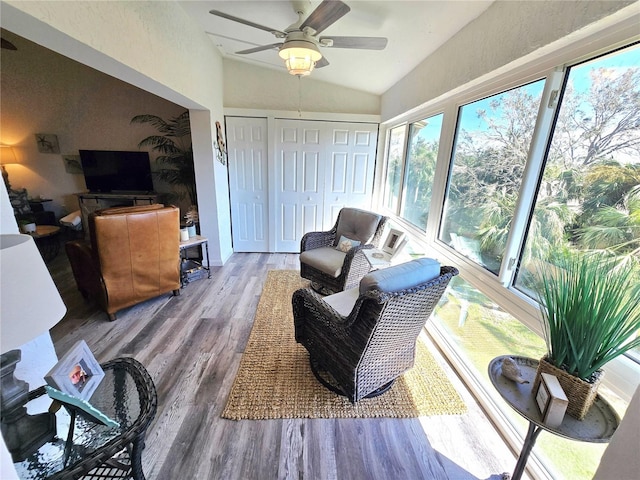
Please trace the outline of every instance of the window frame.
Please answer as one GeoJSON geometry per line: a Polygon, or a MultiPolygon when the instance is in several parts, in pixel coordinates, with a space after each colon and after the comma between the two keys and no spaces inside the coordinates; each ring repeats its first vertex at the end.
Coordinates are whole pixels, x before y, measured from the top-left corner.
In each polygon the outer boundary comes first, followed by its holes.
{"type": "MultiPolygon", "coordinates": [[[[640,35],[630,33],[629,22],[622,22],[618,27],[609,27],[607,34],[597,33],[591,42],[575,42],[543,57],[521,65],[506,73],[499,73],[487,80],[479,81],[465,90],[453,92],[414,110],[404,118],[398,116],[393,123],[381,124],[381,132],[387,135],[391,128],[406,124],[401,191],[404,195],[404,170],[407,160],[408,139],[411,123],[442,113],[443,120],[426,233],[399,216],[401,201],[396,213],[380,205],[387,214],[410,235],[412,242],[423,248],[440,261],[455,265],[463,278],[532,330],[542,336],[539,306],[536,302],[514,287],[516,269],[524,246],[531,213],[534,207],[546,156],[550,143],[561,97],[570,67],[639,42],[640,35]],[[478,100],[542,78],[546,80],[514,216],[501,268],[497,276],[459,253],[438,239],[447,191],[460,107],[478,100]]],[[[623,398],[629,400],[640,381],[640,366],[628,357],[620,357],[606,364],[605,384],[623,398]]],[[[386,150],[382,170],[386,173],[386,150]]]]}

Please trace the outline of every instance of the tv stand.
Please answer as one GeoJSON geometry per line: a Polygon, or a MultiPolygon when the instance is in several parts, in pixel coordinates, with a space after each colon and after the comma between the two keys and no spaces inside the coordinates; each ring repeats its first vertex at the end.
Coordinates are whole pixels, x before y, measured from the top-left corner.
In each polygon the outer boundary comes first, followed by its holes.
{"type": "Polygon", "coordinates": [[[82,218],[83,225],[86,234],[88,231],[88,215],[94,211],[101,209],[118,206],[126,206],[145,205],[159,203],[160,196],[156,193],[152,192],[132,192],[102,193],[98,192],[96,193],[78,193],[77,195],[82,218]]]}

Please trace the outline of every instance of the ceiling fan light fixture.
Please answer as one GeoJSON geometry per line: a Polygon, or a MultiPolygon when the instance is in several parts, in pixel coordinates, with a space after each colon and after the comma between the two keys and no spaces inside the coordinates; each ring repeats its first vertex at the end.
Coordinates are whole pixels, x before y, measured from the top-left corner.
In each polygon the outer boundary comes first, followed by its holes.
{"type": "Polygon", "coordinates": [[[289,73],[293,75],[304,76],[309,75],[315,67],[316,62],[323,58],[318,48],[313,42],[302,40],[293,40],[285,43],[279,51],[279,56],[285,60],[285,65],[289,73]]]}

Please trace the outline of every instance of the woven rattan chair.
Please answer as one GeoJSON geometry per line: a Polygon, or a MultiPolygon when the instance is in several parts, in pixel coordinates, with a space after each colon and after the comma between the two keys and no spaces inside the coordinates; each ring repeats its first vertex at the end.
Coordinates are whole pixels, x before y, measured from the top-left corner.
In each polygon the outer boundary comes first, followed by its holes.
{"type": "Polygon", "coordinates": [[[423,258],[370,273],[361,280],[359,287],[323,298],[310,288],[295,291],[292,299],[296,340],[308,350],[312,369],[320,381],[326,386],[346,396],[353,404],[363,398],[377,395],[387,390],[396,378],[414,365],[416,342],[419,334],[445,290],[451,278],[459,273],[454,267],[441,267],[435,260],[423,258]]]}
{"type": "Polygon", "coordinates": [[[300,270],[302,277],[311,280],[314,289],[324,294],[336,293],[350,288],[357,287],[362,277],[370,271],[371,267],[364,254],[364,248],[378,248],[388,217],[371,212],[354,208],[342,208],[339,214],[335,225],[331,230],[324,232],[309,232],[304,235],[301,241],[300,270]],[[342,238],[352,241],[352,247],[342,249],[337,248],[342,238]]]}

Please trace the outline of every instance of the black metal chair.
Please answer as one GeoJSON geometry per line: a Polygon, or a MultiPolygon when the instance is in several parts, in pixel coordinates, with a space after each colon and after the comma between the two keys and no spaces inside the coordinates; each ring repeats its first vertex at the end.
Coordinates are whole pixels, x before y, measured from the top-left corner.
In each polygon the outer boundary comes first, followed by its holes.
{"type": "Polygon", "coordinates": [[[311,280],[314,289],[324,294],[336,293],[357,286],[362,277],[370,271],[371,267],[364,254],[363,249],[378,247],[387,221],[387,217],[371,212],[354,208],[342,208],[339,214],[335,225],[331,230],[324,232],[309,232],[304,235],[301,241],[300,270],[302,277],[311,280]]]}
{"type": "Polygon", "coordinates": [[[444,292],[451,278],[458,274],[458,270],[448,266],[441,267],[435,260],[423,258],[370,273],[363,278],[358,288],[349,290],[324,298],[309,288],[295,291],[292,300],[296,341],[304,346],[309,352],[312,369],[322,384],[348,397],[353,404],[363,398],[383,393],[390,387],[394,380],[414,365],[416,342],[419,334],[444,292]]]}

